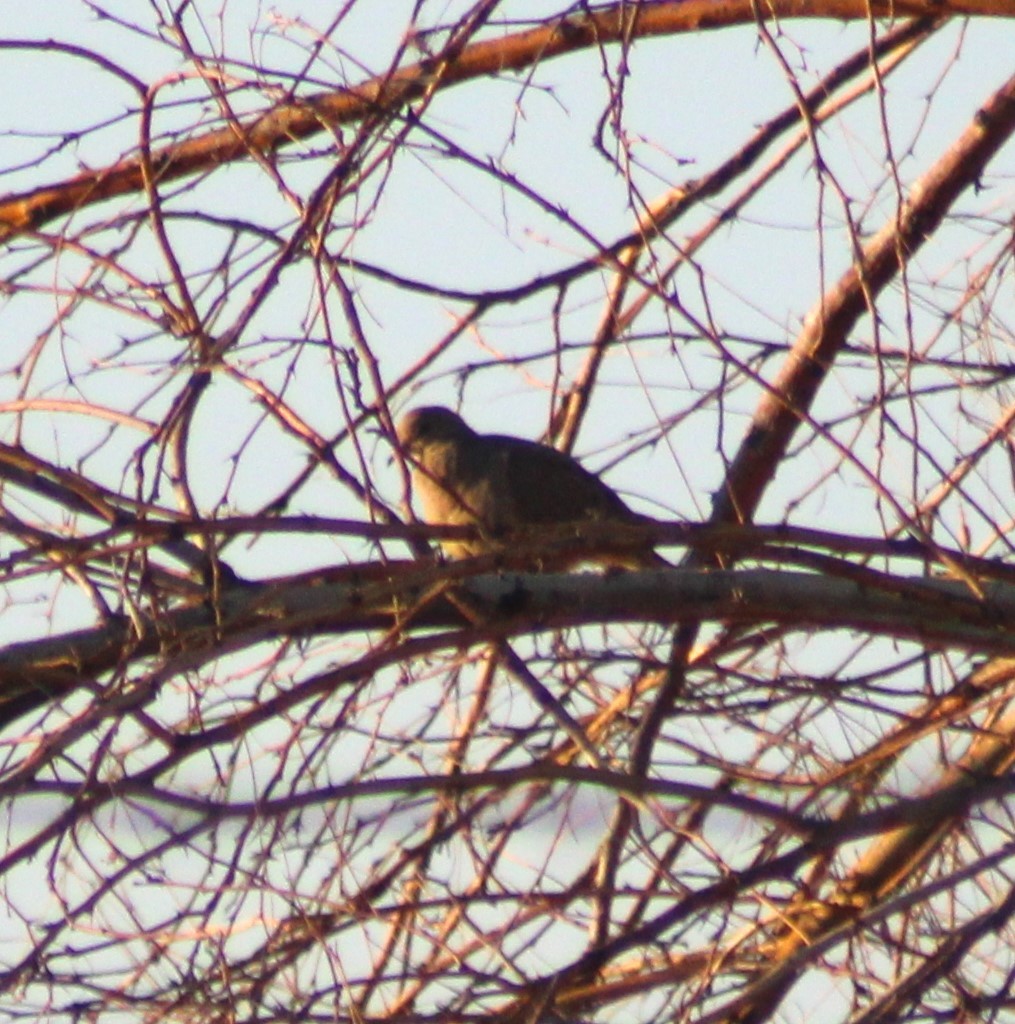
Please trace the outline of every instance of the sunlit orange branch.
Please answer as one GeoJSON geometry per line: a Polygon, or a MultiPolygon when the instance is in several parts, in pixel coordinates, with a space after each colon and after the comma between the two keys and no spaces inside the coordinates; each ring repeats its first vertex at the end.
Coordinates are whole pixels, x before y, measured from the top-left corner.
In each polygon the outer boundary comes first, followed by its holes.
{"type": "MultiPolygon", "coordinates": [[[[800,18],[859,20],[874,18],[973,16],[1015,17],[1014,0],[947,0],[941,3],[912,0],[894,2],[859,0],[769,0],[761,6],[749,0],[680,0],[672,3],[616,4],[599,10],[570,14],[533,29],[469,45],[448,60],[440,53],[394,72],[378,75],[356,86],[313,95],[274,108],[247,120],[239,120],[185,141],[168,145],[151,153],[150,172],[160,184],[256,154],[265,154],[380,111],[394,112],[432,92],[481,77],[519,70],[550,58],[586,49],[638,39],[755,23],[758,17],[774,20],[800,18]]],[[[111,198],[144,191],[148,169],[141,158],[130,157],[115,164],[0,200],[0,241],[39,229],[54,219],[111,198]]]]}

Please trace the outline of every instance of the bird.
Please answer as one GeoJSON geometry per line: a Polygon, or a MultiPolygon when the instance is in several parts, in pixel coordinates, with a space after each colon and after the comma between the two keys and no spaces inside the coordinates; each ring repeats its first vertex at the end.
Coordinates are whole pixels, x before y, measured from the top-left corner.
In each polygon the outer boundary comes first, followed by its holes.
{"type": "MultiPolygon", "coordinates": [[[[519,536],[538,541],[538,529],[566,524],[605,523],[634,526],[652,521],[632,511],[610,486],[571,456],[549,446],[513,436],[477,433],[456,413],[442,406],[428,406],[411,410],[400,419],[396,429],[398,442],[412,469],[413,490],[421,503],[424,521],[431,525],[470,525],[479,531],[474,539],[441,541],[443,551],[452,560],[496,552],[509,553],[516,550],[519,536]]],[[[624,568],[672,567],[637,532],[597,539],[578,549],[570,543],[564,551],[540,553],[539,569],[567,569],[584,562],[624,568]]]]}

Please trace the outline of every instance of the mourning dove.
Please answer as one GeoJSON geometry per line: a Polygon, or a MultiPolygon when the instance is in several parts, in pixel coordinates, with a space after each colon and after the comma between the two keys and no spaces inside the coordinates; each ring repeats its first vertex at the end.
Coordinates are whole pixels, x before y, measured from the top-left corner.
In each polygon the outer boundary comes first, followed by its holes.
{"type": "MultiPolygon", "coordinates": [[[[505,540],[513,534],[534,539],[533,528],[581,522],[616,523],[630,526],[649,521],[633,512],[609,486],[573,458],[551,447],[511,436],[477,433],[458,415],[444,407],[425,407],[409,411],[398,424],[397,436],[413,469],[413,487],[421,502],[424,520],[431,525],[467,525],[478,527],[480,534],[476,539],[443,541],[442,548],[451,559],[510,549],[505,540]]],[[[543,568],[567,568],[584,561],[629,568],[669,566],[644,539],[611,539],[607,542],[597,541],[583,550],[539,559],[543,568]]]]}

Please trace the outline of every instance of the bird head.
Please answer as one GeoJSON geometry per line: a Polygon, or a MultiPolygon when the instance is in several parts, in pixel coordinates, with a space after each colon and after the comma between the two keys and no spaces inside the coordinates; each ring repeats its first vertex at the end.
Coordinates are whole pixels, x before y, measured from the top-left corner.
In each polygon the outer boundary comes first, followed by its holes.
{"type": "Polygon", "coordinates": [[[397,437],[404,450],[411,454],[420,451],[429,444],[458,441],[474,433],[461,417],[447,408],[435,406],[429,406],[412,410],[403,416],[397,425],[397,437]]]}

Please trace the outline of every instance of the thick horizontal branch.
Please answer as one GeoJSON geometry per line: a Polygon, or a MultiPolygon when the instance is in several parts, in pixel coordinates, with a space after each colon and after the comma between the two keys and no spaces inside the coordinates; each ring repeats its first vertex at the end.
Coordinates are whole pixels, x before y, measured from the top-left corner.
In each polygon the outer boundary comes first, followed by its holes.
{"type": "MultiPolygon", "coordinates": [[[[189,537],[209,538],[217,547],[244,535],[313,535],[356,538],[373,542],[395,541],[440,543],[450,540],[475,540],[480,534],[469,526],[438,526],[420,523],[375,523],[357,519],[302,515],[275,517],[266,514],[189,519],[162,508],[146,505],[144,518],[135,515],[129,499],[93,488],[90,492],[83,477],[76,480],[80,486],[55,488],[39,470],[22,475],[32,479],[30,490],[58,502],[71,513],[85,512],[114,523],[97,532],[76,532],[70,536],[33,530],[31,546],[0,561],[0,573],[13,571],[41,555],[55,556],[54,568],[68,565],[93,566],[140,546],[162,547],[183,559],[177,548],[189,537]]],[[[813,559],[846,555],[916,560],[922,567],[959,565],[974,577],[1015,582],[1015,568],[997,559],[972,555],[958,548],[919,541],[913,537],[887,538],[846,534],[787,524],[761,524],[670,522],[643,517],[628,527],[591,522],[540,528],[507,545],[520,559],[506,566],[489,560],[492,569],[519,568],[527,557],[537,564],[541,553],[567,545],[586,550],[623,536],[635,547],[645,545],[696,549],[704,557],[744,560],[769,564],[802,563],[809,567],[813,559]]],[[[19,483],[23,480],[4,466],[0,449],[0,480],[19,483]]],[[[19,523],[0,516],[0,526],[11,536],[18,535],[19,523]]],[[[380,564],[367,571],[373,579],[386,572],[380,564]]],[[[193,549],[203,554],[205,547],[193,544],[193,549]]]]}
{"type": "Polygon", "coordinates": [[[1015,585],[994,582],[983,584],[983,599],[973,596],[963,582],[886,575],[844,563],[842,576],[760,569],[705,572],[683,569],[608,574],[472,573],[490,559],[444,567],[402,563],[347,568],[283,583],[250,584],[223,590],[217,601],[191,605],[153,617],[115,617],[97,628],[11,645],[0,652],[0,726],[36,706],[94,682],[101,674],[152,658],[173,659],[180,672],[228,653],[274,638],[397,629],[404,635],[421,629],[448,628],[448,644],[460,646],[483,640],[584,625],[639,621],[671,625],[690,618],[748,625],[769,624],[800,630],[843,629],[982,653],[1015,654],[1015,585]]]}
{"type": "MultiPolygon", "coordinates": [[[[769,0],[761,6],[750,0],[679,0],[673,3],[615,4],[596,10],[570,14],[533,29],[470,45],[448,58],[440,53],[405,68],[376,76],[356,86],[316,94],[154,151],[150,157],[150,172],[161,184],[257,154],[266,154],[317,134],[382,113],[393,113],[433,92],[474,79],[522,69],[548,59],[584,49],[644,38],[754,23],[759,16],[768,20],[807,18],[855,20],[988,15],[1015,17],[1013,0],[897,0],[769,0]]],[[[132,158],[0,201],[0,241],[36,230],[57,218],[110,198],[143,191],[149,170],[141,158],[132,158]]],[[[45,48],[44,41],[24,42],[25,48],[45,48]]]]}

